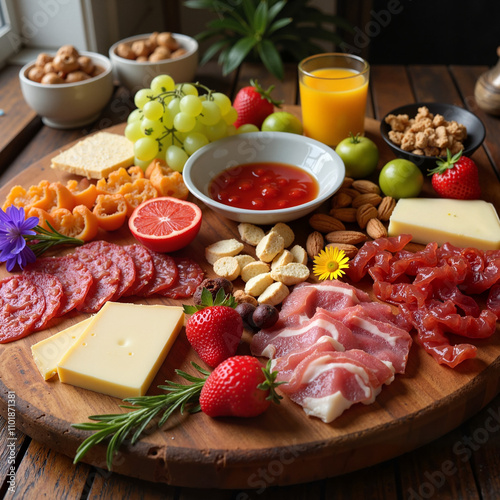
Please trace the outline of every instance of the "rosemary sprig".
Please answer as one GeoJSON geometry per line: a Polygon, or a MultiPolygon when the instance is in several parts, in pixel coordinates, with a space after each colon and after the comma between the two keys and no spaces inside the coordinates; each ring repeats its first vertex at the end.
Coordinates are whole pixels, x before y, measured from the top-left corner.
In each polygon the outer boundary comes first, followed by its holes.
{"type": "Polygon", "coordinates": [[[192,361],[192,366],[205,377],[197,377],[180,370],[174,371],[191,384],[181,384],[166,380],[166,385],[161,385],[157,388],[164,390],[167,394],[134,397],[123,399],[130,404],[119,406],[133,410],[127,413],[98,415],[89,416],[89,419],[97,422],[91,422],[72,424],[74,428],[82,430],[95,431],[92,435],[85,439],[78,448],[73,462],[78,463],[91,448],[107,438],[111,437],[107,447],[106,458],[107,468],[111,470],[114,457],[124,440],[134,431],[130,441],[132,445],[136,442],[149,424],[163,411],[165,411],[158,422],[158,427],[162,426],[175,410],[179,409],[182,415],[186,410],[191,414],[200,411],[199,396],[206,379],[211,374],[192,361]]]}
{"type": "Polygon", "coordinates": [[[47,221],[46,222],[50,230],[50,231],[38,225],[34,227],[34,231],[38,234],[32,235],[25,235],[24,237],[27,243],[36,256],[39,256],[54,246],[66,245],[79,246],[84,244],[84,241],[78,238],[66,236],[60,233],[47,221]]]}

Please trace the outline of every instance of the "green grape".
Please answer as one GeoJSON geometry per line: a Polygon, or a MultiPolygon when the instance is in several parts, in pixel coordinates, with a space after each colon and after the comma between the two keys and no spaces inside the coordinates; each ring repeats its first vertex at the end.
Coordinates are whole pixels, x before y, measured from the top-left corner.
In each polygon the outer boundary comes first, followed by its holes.
{"type": "Polygon", "coordinates": [[[228,136],[232,136],[236,134],[236,127],[232,124],[230,125],[228,125],[227,128],[226,135],[228,136]]]}
{"type": "Polygon", "coordinates": [[[175,83],[172,77],[168,75],[159,75],[152,79],[151,86],[152,91],[159,92],[173,91],[175,88],[175,83]]]}
{"type": "Polygon", "coordinates": [[[161,121],[165,128],[171,129],[173,126],[174,114],[167,108],[163,114],[161,118],[161,121]]]}
{"type": "Polygon", "coordinates": [[[223,114],[222,118],[223,118],[227,125],[231,125],[235,123],[238,117],[238,115],[237,111],[234,107],[230,107],[230,108],[227,113],[223,114]]]}
{"type": "Polygon", "coordinates": [[[197,116],[195,126],[192,130],[191,132],[196,132],[206,135],[206,126],[199,121],[198,117],[197,116]]]}
{"type": "Polygon", "coordinates": [[[201,133],[197,132],[191,132],[185,136],[184,141],[184,148],[188,155],[192,155],[196,151],[210,142],[207,137],[201,133]]]}
{"type": "Polygon", "coordinates": [[[187,153],[180,147],[174,145],[167,147],[166,154],[166,161],[169,167],[177,171],[182,172],[184,166],[188,158],[187,153]]]}
{"type": "Polygon", "coordinates": [[[178,87],[184,95],[189,95],[198,96],[198,92],[197,88],[193,85],[189,83],[182,83],[177,85],[177,89],[178,87]]]}
{"type": "Polygon", "coordinates": [[[134,142],[143,137],[144,137],[144,134],[141,128],[141,121],[135,121],[128,124],[127,125],[124,132],[125,137],[132,142],[134,142]]]}
{"type": "Polygon", "coordinates": [[[207,130],[207,135],[208,139],[212,142],[227,136],[227,125],[224,120],[220,119],[215,125],[206,126],[207,130]]]}
{"type": "Polygon", "coordinates": [[[144,118],[140,123],[140,128],[144,136],[146,136],[155,139],[161,136],[164,132],[164,128],[162,123],[156,120],[151,120],[144,118]]]}
{"type": "Polygon", "coordinates": [[[224,115],[229,112],[229,111],[231,107],[231,100],[225,94],[218,92],[216,92],[212,94],[213,101],[217,104],[220,109],[222,115],[224,115]]]}
{"type": "Polygon", "coordinates": [[[215,102],[211,101],[203,101],[202,104],[203,108],[202,112],[198,118],[200,122],[206,125],[214,125],[220,120],[221,116],[221,112],[219,108],[215,102]]]}
{"type": "Polygon", "coordinates": [[[134,98],[134,102],[137,107],[137,108],[142,109],[146,103],[150,101],[153,93],[150,88],[146,88],[140,90],[136,93],[134,98]]]}
{"type": "Polygon", "coordinates": [[[167,106],[167,109],[173,114],[171,115],[175,115],[180,112],[180,99],[177,97],[176,97],[170,101],[167,106]]]}
{"type": "Polygon", "coordinates": [[[236,134],[239,134],[252,132],[256,132],[260,131],[258,127],[252,124],[244,124],[242,125],[236,129],[236,134]]]}
{"type": "Polygon", "coordinates": [[[187,95],[182,97],[180,101],[180,111],[190,116],[194,117],[198,116],[201,112],[203,108],[200,99],[196,96],[191,95],[187,95]]]}
{"type": "Polygon", "coordinates": [[[149,137],[144,137],[136,141],[134,145],[134,153],[136,157],[140,160],[145,162],[150,161],[154,158],[158,152],[159,148],[158,142],[156,140],[149,137]]]}
{"type": "Polygon", "coordinates": [[[127,123],[131,123],[142,119],[143,118],[143,114],[142,110],[138,109],[134,109],[129,115],[127,119],[127,123]]]}
{"type": "Polygon", "coordinates": [[[193,129],[196,123],[196,119],[194,117],[180,111],[179,113],[175,115],[173,122],[174,126],[178,131],[183,132],[188,132],[193,129]]]}
{"type": "Polygon", "coordinates": [[[144,105],[143,110],[144,117],[150,120],[159,120],[163,114],[164,111],[163,106],[159,101],[154,100],[148,102],[144,105]]]}

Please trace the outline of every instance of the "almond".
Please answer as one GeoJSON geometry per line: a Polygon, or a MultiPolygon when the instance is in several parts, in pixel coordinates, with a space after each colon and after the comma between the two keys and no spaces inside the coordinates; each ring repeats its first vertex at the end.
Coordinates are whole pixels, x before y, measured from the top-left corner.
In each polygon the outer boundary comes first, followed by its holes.
{"type": "Polygon", "coordinates": [[[361,194],[360,192],[352,188],[349,188],[341,187],[338,192],[339,193],[344,193],[348,195],[353,199],[360,194],[361,194]]]}
{"type": "Polygon", "coordinates": [[[388,236],[387,230],[383,224],[378,218],[373,218],[368,221],[366,228],[367,233],[372,239],[384,238],[388,236]]]}
{"type": "Polygon", "coordinates": [[[350,244],[354,245],[366,241],[366,236],[364,233],[356,231],[347,230],[345,231],[334,231],[326,234],[325,239],[330,243],[339,243],[350,244]]]}
{"type": "Polygon", "coordinates": [[[341,186],[343,188],[348,188],[353,184],[354,180],[353,178],[349,177],[345,177],[341,186]]]}
{"type": "Polygon", "coordinates": [[[344,230],[345,228],[344,224],[339,220],[329,215],[325,214],[316,213],[309,219],[309,223],[313,229],[322,233],[326,233],[337,230],[344,230]]]}
{"type": "Polygon", "coordinates": [[[375,193],[365,193],[359,195],[352,200],[352,207],[357,208],[365,204],[371,204],[369,205],[377,206],[382,200],[381,196],[375,193]]]}
{"type": "Polygon", "coordinates": [[[356,215],[356,219],[358,224],[361,229],[365,228],[369,220],[377,217],[378,213],[377,208],[370,204],[365,204],[360,206],[357,210],[356,215]]]}
{"type": "Polygon", "coordinates": [[[308,255],[312,260],[324,247],[324,238],[322,234],[317,231],[313,231],[308,237],[306,243],[306,250],[308,255]]]}
{"type": "Polygon", "coordinates": [[[350,207],[346,207],[344,208],[334,208],[329,212],[331,216],[343,222],[347,222],[348,223],[356,221],[356,215],[357,209],[350,207]]]}
{"type": "Polygon", "coordinates": [[[343,251],[348,258],[351,259],[355,257],[358,251],[357,247],[351,244],[335,243],[330,243],[326,245],[328,246],[326,247],[335,247],[343,251]]]}
{"type": "Polygon", "coordinates": [[[396,200],[389,196],[385,196],[381,201],[378,207],[378,218],[382,221],[388,221],[396,205],[396,200]]]}
{"type": "Polygon", "coordinates": [[[352,197],[346,193],[341,192],[333,196],[331,204],[332,208],[340,208],[347,207],[351,204],[352,200],[352,197]]]}
{"type": "Polygon", "coordinates": [[[371,181],[367,180],[356,180],[352,183],[351,187],[357,190],[358,191],[362,194],[367,193],[371,193],[380,194],[380,190],[379,186],[371,181]]]}

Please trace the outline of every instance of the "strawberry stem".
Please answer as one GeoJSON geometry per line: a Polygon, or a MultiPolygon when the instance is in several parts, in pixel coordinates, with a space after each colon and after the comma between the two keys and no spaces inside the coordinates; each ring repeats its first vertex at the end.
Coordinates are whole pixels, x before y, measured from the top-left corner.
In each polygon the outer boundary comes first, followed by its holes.
{"type": "Polygon", "coordinates": [[[272,360],[270,359],[267,363],[265,367],[261,367],[263,372],[266,380],[257,386],[257,388],[265,391],[269,391],[269,395],[266,399],[271,401],[274,403],[279,404],[282,397],[276,392],[275,388],[282,384],[287,382],[276,382],[276,378],[278,374],[278,371],[271,371],[272,360]]]}
{"type": "Polygon", "coordinates": [[[451,150],[447,149],[447,156],[446,160],[437,160],[437,167],[428,170],[428,175],[439,174],[443,174],[447,170],[453,168],[460,159],[462,155],[463,150],[459,151],[459,152],[452,156],[450,151],[451,150]]]}
{"type": "Polygon", "coordinates": [[[272,85],[266,90],[264,90],[258,82],[259,81],[255,80],[251,79],[250,82],[251,86],[255,88],[255,89],[262,97],[275,106],[279,108],[281,107],[281,104],[285,101],[279,101],[275,100],[271,97],[271,93],[274,89],[275,87],[276,86],[272,85]]]}

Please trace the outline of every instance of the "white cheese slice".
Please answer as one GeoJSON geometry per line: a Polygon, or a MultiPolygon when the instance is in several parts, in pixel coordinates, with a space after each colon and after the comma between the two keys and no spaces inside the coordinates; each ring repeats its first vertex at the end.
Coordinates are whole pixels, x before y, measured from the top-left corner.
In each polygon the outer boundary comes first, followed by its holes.
{"type": "Polygon", "coordinates": [[[58,333],[31,346],[32,355],[36,365],[44,380],[48,380],[57,373],[57,364],[71,346],[75,344],[78,339],[88,326],[92,318],[90,317],[59,332],[58,333]]]}
{"type": "Polygon", "coordinates": [[[129,397],[140,396],[145,394],[158,370],[164,361],[184,322],[184,313],[182,307],[174,306],[130,304],[126,303],[107,302],[95,316],[77,342],[70,348],[59,362],[57,368],[59,377],[62,382],[123,399],[129,397]]]}
{"type": "Polygon", "coordinates": [[[389,236],[396,236],[402,234],[411,234],[415,243],[426,244],[430,242],[436,242],[441,245],[447,242],[459,247],[473,247],[484,250],[493,249],[500,249],[500,221],[494,206],[490,203],[480,200],[427,199],[423,198],[399,199],[391,216],[388,230],[389,236]]]}

